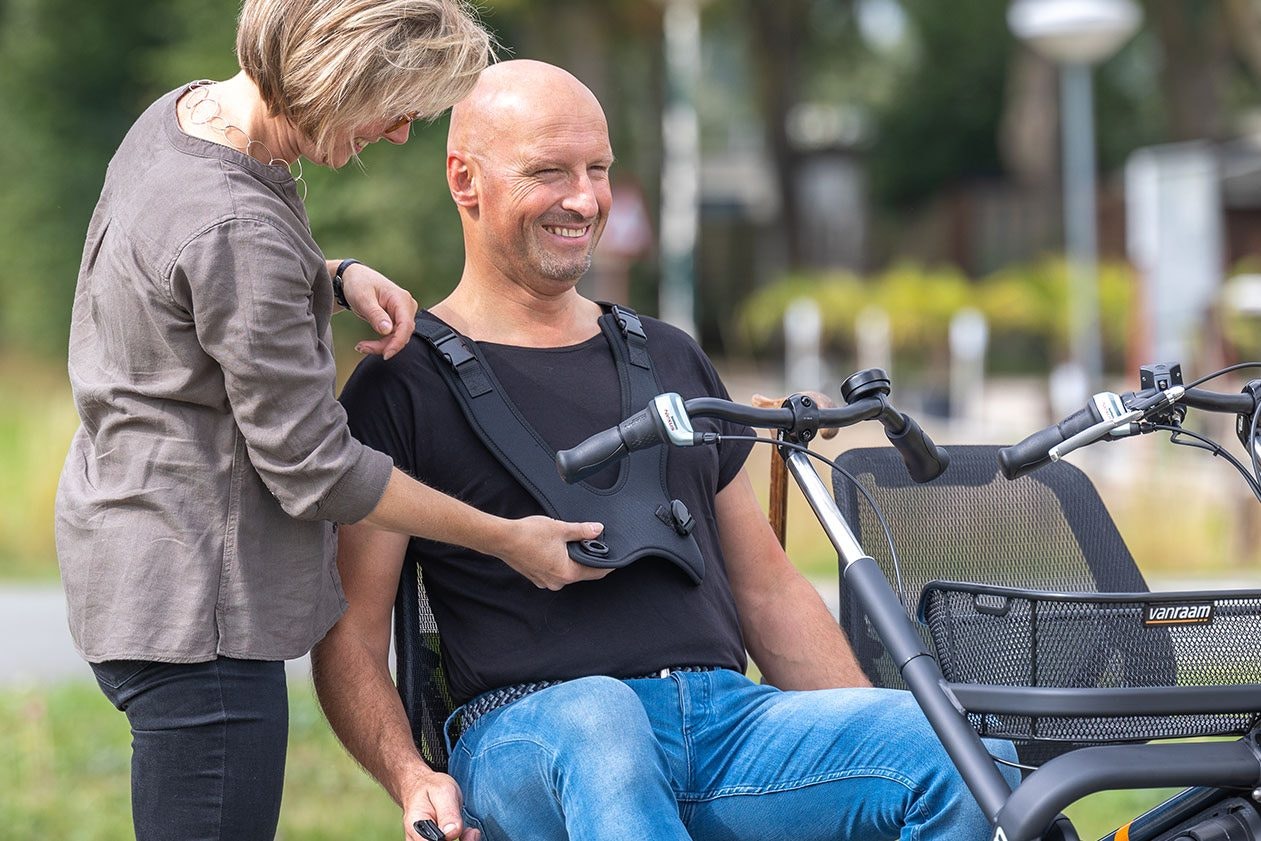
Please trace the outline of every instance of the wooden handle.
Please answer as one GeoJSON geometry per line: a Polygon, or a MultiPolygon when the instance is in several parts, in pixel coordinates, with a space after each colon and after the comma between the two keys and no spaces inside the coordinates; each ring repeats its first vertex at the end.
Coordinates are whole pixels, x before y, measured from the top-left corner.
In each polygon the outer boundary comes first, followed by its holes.
{"type": "Polygon", "coordinates": [[[775,448],[771,448],[770,456],[769,511],[769,520],[775,535],[781,546],[786,548],[787,486],[788,478],[786,464],[775,448]]]}

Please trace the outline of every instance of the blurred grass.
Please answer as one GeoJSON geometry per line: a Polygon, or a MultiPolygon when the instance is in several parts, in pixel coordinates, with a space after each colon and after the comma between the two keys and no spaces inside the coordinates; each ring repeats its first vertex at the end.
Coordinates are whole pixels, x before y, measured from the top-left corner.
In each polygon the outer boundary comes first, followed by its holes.
{"type": "Polygon", "coordinates": [[[53,540],[53,507],[58,478],[67,449],[78,422],[64,368],[46,360],[10,353],[0,354],[0,458],[4,479],[0,484],[0,579],[52,579],[57,573],[53,540]]]}
{"type": "Polygon", "coordinates": [[[1086,797],[1066,809],[1065,813],[1072,821],[1082,839],[1095,839],[1100,838],[1153,807],[1174,794],[1178,789],[1155,789],[1103,792],[1086,797]]]}
{"type": "MultiPolygon", "coordinates": [[[[94,685],[73,681],[48,687],[0,691],[0,731],[6,735],[5,761],[0,764],[0,827],[4,838],[19,841],[54,838],[64,841],[120,841],[132,838],[129,807],[129,734],[125,717],[113,709],[94,685]]],[[[286,781],[278,841],[331,841],[401,837],[398,808],[342,750],[321,716],[309,684],[304,681],[290,687],[291,720],[286,781]]],[[[1067,810],[1084,839],[1097,838],[1163,799],[1162,792],[1114,792],[1090,796],[1067,810]]]]}
{"type": "MultiPolygon", "coordinates": [[[[65,841],[122,841],[133,838],[130,819],[129,792],[130,735],[125,717],[111,706],[94,685],[78,682],[0,692],[0,732],[5,733],[5,760],[0,766],[0,836],[15,841],[55,838],[65,841]]],[[[401,837],[401,819],[396,806],[343,751],[321,716],[309,685],[303,682],[290,688],[291,719],[286,781],[278,840],[305,839],[312,841],[401,837]]]]}

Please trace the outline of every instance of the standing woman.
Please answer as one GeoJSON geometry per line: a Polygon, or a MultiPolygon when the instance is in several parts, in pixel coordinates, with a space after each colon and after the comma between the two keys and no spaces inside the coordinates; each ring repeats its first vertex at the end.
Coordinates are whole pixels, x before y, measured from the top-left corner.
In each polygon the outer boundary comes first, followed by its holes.
{"type": "Polygon", "coordinates": [[[337,619],[345,605],[334,564],[336,523],[365,522],[502,556],[523,574],[567,563],[564,541],[595,537],[600,527],[535,518],[513,522],[486,515],[415,482],[351,437],[336,399],[330,320],[336,303],[368,321],[381,336],[360,349],[391,356],[408,342],[417,305],[410,295],[367,266],[348,260],[325,260],[310,232],[302,200],[301,159],[336,168],[379,139],[404,144],[413,120],[435,118],[467,93],[490,58],[490,40],[462,0],[244,0],[236,47],[242,72],[225,82],[192,82],[162,97],[136,121],[112,159],[87,235],[73,309],[68,368],[81,421],[61,476],[56,509],[57,547],[74,640],[110,701],[127,714],[133,732],[132,801],[137,839],[272,839],[279,815],[288,723],[283,660],[303,656],[337,619]]]}

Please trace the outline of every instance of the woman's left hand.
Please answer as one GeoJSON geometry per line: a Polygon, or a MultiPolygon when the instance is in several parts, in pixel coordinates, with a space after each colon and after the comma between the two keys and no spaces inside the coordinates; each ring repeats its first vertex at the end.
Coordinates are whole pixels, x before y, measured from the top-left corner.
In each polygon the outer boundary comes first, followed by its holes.
{"type": "Polygon", "coordinates": [[[371,326],[383,338],[359,342],[355,349],[360,353],[381,355],[388,360],[405,347],[414,330],[414,323],[419,304],[411,294],[371,267],[357,262],[343,272],[343,292],[352,311],[371,326]]]}

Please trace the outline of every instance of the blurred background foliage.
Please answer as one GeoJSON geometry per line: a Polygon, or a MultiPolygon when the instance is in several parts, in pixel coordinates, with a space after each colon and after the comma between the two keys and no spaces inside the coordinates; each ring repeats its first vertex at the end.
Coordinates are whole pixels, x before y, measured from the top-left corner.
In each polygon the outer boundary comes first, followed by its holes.
{"type": "MultiPolygon", "coordinates": [[[[703,196],[698,315],[706,344],[724,351],[740,301],[785,274],[838,267],[869,273],[908,258],[953,266],[971,279],[987,276],[1009,261],[1031,261],[1058,243],[1054,67],[1015,42],[1005,26],[1006,0],[716,0],[703,5],[702,146],[715,158],[752,149],[771,171],[762,219],[703,196]],[[853,254],[821,258],[809,203],[801,199],[819,151],[792,129],[821,108],[840,120],[839,143],[862,172],[865,239],[853,254]],[[1004,247],[977,245],[986,236],[969,217],[980,184],[1026,191],[1047,208],[1039,233],[1021,237],[1008,230],[1004,247]]],[[[59,360],[64,354],[69,308],[84,231],[112,151],[134,118],[155,97],[189,79],[231,76],[236,0],[0,0],[0,113],[6,114],[0,181],[0,346],[59,360]]],[[[1135,148],[1155,141],[1231,136],[1258,98],[1255,28],[1237,24],[1261,13],[1256,3],[1207,0],[1146,0],[1147,26],[1097,74],[1099,146],[1103,171],[1112,171],[1135,148]]],[[[545,58],[568,67],[591,86],[608,110],[621,178],[641,187],[651,217],[658,206],[663,88],[662,3],[639,0],[491,0],[480,5],[508,55],[545,58]]],[[[364,165],[333,173],[307,167],[310,218],[318,240],[329,254],[354,253],[370,259],[429,302],[453,285],[461,264],[459,231],[442,178],[444,122],[417,127],[407,147],[374,146],[363,155],[364,165]]],[[[650,252],[633,266],[629,299],[650,313],[655,310],[657,273],[650,252]]]]}
{"type": "MultiPolygon", "coordinates": [[[[974,282],[950,266],[929,267],[913,262],[900,262],[869,278],[846,272],[794,273],[755,292],[741,304],[738,320],[747,351],[753,355],[778,354],[782,348],[784,316],[793,302],[804,299],[815,302],[820,312],[828,352],[850,362],[846,369],[855,368],[856,336],[862,321],[886,316],[895,367],[913,383],[915,373],[934,359],[943,360],[949,355],[948,336],[952,317],[967,307],[984,315],[990,328],[990,367],[996,375],[1049,370],[1066,351],[1069,338],[1067,263],[1060,257],[1047,257],[1031,263],[1010,265],[974,282]]],[[[1120,369],[1126,359],[1135,303],[1133,273],[1127,264],[1112,261],[1099,265],[1100,316],[1106,362],[1112,370],[1120,369]]]]}

